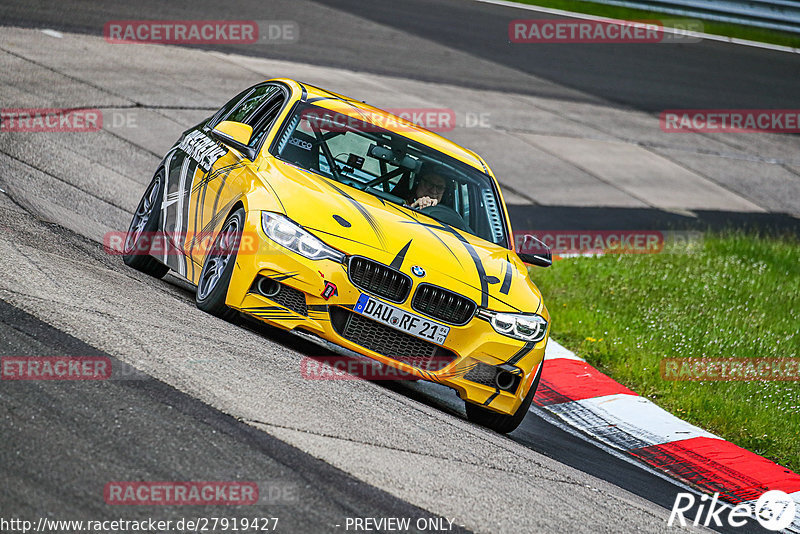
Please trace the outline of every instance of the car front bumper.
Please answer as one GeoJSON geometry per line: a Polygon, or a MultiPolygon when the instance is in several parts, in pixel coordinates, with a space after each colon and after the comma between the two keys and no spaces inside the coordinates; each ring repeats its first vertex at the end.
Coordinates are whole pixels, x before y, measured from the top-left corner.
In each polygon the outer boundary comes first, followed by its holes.
{"type": "MultiPolygon", "coordinates": [[[[351,283],[345,265],[332,260],[313,261],[273,244],[260,229],[260,217],[247,217],[245,234],[264,236],[257,248],[248,247],[250,253],[238,255],[226,300],[227,305],[251,317],[283,329],[300,331],[375,360],[404,374],[439,383],[454,389],[462,399],[504,414],[514,413],[523,401],[543,359],[549,333],[543,340],[535,344],[518,341],[495,332],[490,323],[476,316],[462,326],[449,325],[450,331],[441,349],[436,349],[436,364],[433,368],[422,359],[410,360],[406,357],[392,357],[392,343],[406,342],[401,336],[411,336],[352,311],[363,291],[351,283]],[[512,390],[502,390],[493,383],[492,370],[498,366],[518,377],[512,390]],[[258,291],[257,282],[260,277],[267,277],[270,288],[280,283],[278,294],[268,297],[258,291]],[[349,314],[355,314],[361,327],[357,336],[352,328],[345,330],[343,326],[349,314]],[[329,296],[331,283],[337,290],[329,296]]],[[[405,302],[390,304],[416,315],[423,315],[409,307],[413,290],[405,302]]]]}

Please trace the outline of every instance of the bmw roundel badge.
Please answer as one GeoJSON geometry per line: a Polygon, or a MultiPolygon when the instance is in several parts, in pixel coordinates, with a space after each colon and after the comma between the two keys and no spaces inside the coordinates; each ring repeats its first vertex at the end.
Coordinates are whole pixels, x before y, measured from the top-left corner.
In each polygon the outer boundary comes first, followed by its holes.
{"type": "Polygon", "coordinates": [[[421,266],[416,265],[412,266],[411,271],[415,276],[420,277],[420,278],[425,276],[426,272],[421,266]]]}

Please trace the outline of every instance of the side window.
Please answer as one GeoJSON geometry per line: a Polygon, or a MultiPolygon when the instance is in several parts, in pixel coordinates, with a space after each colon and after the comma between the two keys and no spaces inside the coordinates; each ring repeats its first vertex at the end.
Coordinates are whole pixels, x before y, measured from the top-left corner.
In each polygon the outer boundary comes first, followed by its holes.
{"type": "Polygon", "coordinates": [[[284,105],[285,101],[285,96],[282,90],[277,90],[277,92],[273,93],[252,116],[248,118],[247,123],[253,127],[253,135],[251,139],[250,146],[257,146],[270,130],[284,105]]]}
{"type": "Polygon", "coordinates": [[[227,103],[212,117],[207,126],[209,128],[213,128],[221,122],[226,120],[240,122],[248,123],[247,120],[265,99],[279,90],[276,86],[269,84],[265,84],[249,88],[238,95],[227,103]]]}
{"type": "Polygon", "coordinates": [[[250,120],[257,111],[262,103],[279,89],[275,85],[266,85],[256,86],[252,92],[236,106],[228,116],[224,120],[232,121],[250,124],[250,120]]]}
{"type": "Polygon", "coordinates": [[[243,91],[224,105],[222,108],[217,111],[207,124],[207,128],[211,129],[221,122],[224,118],[228,116],[234,107],[245,99],[249,94],[253,92],[254,88],[251,87],[243,91]]]}
{"type": "Polygon", "coordinates": [[[262,84],[245,90],[223,106],[212,118],[207,124],[207,128],[212,128],[223,121],[232,121],[244,123],[253,127],[253,135],[250,143],[251,147],[257,146],[274,122],[281,110],[285,101],[285,94],[279,87],[273,84],[262,84]]]}

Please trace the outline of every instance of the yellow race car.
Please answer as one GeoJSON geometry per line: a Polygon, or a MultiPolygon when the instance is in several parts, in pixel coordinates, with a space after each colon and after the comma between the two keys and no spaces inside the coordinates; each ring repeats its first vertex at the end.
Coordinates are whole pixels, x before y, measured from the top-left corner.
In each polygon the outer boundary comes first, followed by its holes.
{"type": "Polygon", "coordinates": [[[514,430],[526,415],[539,381],[549,330],[549,313],[523,262],[547,267],[551,261],[549,250],[524,255],[515,253],[509,218],[496,179],[482,157],[431,132],[365,103],[290,79],[272,79],[249,88],[224,105],[216,114],[185,133],[165,156],[137,208],[124,241],[124,263],[159,278],[171,269],[194,284],[199,309],[230,320],[242,314],[315,340],[341,352],[363,356],[418,379],[438,382],[455,390],[465,402],[468,419],[502,433],[514,430]]]}

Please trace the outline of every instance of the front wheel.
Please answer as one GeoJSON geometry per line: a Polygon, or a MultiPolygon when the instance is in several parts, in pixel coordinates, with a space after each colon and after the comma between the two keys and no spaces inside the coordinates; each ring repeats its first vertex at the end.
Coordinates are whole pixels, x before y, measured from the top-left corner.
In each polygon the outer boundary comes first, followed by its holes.
{"type": "Polygon", "coordinates": [[[544,360],[540,365],[535,378],[525,398],[514,414],[503,414],[486,409],[473,403],[465,402],[465,406],[467,418],[470,422],[483,426],[503,434],[509,433],[516,429],[521,423],[529,409],[536,392],[541,376],[544,360]]]}
{"type": "Polygon", "coordinates": [[[225,302],[236,259],[245,221],[245,212],[243,208],[239,208],[227,218],[205,259],[198,283],[196,295],[196,304],[198,308],[206,312],[229,321],[234,319],[238,316],[238,312],[228,307],[225,302]]]}

